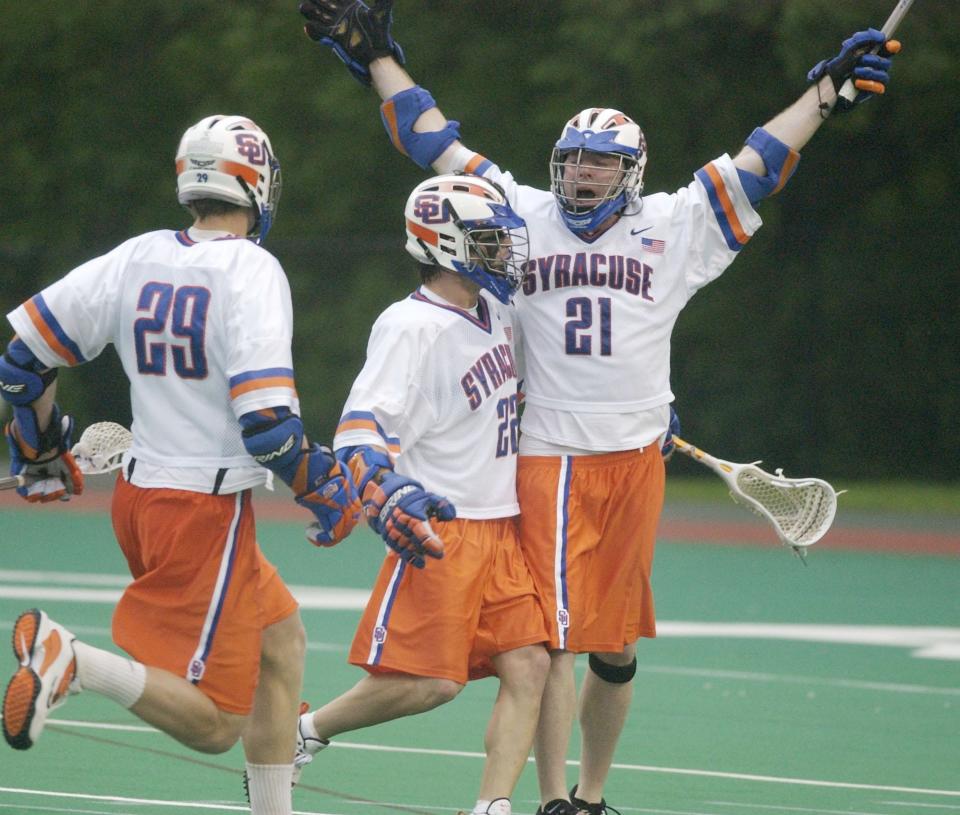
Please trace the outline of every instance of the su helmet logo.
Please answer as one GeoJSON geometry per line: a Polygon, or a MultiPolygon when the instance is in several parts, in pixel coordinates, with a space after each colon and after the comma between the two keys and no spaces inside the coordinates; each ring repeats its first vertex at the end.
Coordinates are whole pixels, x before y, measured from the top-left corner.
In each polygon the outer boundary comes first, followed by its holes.
{"type": "Polygon", "coordinates": [[[417,197],[414,203],[413,214],[425,224],[440,224],[447,223],[450,219],[450,215],[445,200],[441,202],[440,196],[433,194],[424,194],[417,197]]]}
{"type": "Polygon", "coordinates": [[[241,133],[236,135],[237,150],[242,155],[247,158],[250,164],[261,166],[266,163],[266,153],[262,141],[254,135],[249,133],[241,133]]]}

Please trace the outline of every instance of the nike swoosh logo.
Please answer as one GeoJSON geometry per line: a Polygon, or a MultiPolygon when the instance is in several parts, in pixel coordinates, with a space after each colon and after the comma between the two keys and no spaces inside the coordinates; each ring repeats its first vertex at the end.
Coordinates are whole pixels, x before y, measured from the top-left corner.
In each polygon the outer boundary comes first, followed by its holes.
{"type": "Polygon", "coordinates": [[[652,226],[641,229],[632,229],[630,233],[632,235],[637,235],[647,231],[652,228],[652,226]]]}
{"type": "Polygon", "coordinates": [[[62,642],[58,631],[54,629],[43,643],[44,651],[44,660],[38,671],[38,675],[42,677],[58,657],[62,649],[62,642]]]}
{"type": "Polygon", "coordinates": [[[21,666],[25,667],[29,665],[30,659],[29,650],[26,637],[21,633],[21,645],[20,649],[22,654],[21,661],[21,666]]]}

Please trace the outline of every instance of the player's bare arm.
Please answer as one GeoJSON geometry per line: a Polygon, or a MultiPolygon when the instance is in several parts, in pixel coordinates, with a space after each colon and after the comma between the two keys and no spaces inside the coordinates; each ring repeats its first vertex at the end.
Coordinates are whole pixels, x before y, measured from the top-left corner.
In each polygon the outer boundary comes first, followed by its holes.
{"type": "Polygon", "coordinates": [[[891,65],[891,57],[900,51],[900,43],[872,28],[854,34],[843,42],[840,52],[833,58],[822,60],[806,74],[810,85],[797,101],[752,133],[743,148],[733,160],[752,203],[781,189],[795,169],[799,158],[799,152],[833,112],[844,112],[885,91],[891,65]],[[840,97],[840,89],[848,80],[853,82],[856,94],[851,102],[840,97]]]}
{"type": "Polygon", "coordinates": [[[403,49],[393,40],[390,30],[392,22],[392,0],[381,0],[368,6],[356,0],[303,0],[298,8],[307,22],[303,30],[315,41],[332,49],[358,81],[373,88],[382,100],[381,114],[385,127],[398,150],[411,158],[424,169],[431,167],[439,174],[456,170],[457,155],[462,149],[456,123],[448,121],[428,92],[418,86],[403,67],[403,49]]]}
{"type": "MultiPolygon", "coordinates": [[[[831,110],[836,102],[836,93],[829,77],[824,77],[817,83],[809,87],[797,101],[763,125],[763,130],[793,150],[798,151],[803,148],[825,120],[821,110],[821,104],[827,104],[831,110]]],[[[734,164],[740,169],[759,175],[764,175],[766,171],[763,159],[758,151],[747,143],[734,158],[734,164]]]]}

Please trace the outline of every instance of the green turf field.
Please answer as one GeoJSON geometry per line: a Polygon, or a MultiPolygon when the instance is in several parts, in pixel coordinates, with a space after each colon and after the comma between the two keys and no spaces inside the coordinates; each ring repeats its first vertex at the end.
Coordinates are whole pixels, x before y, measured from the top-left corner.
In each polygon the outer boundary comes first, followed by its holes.
{"type": "MultiPolygon", "coordinates": [[[[607,800],[623,813],[663,813],[671,815],[784,815],[788,813],[858,813],[862,815],[931,815],[960,813],[960,557],[815,548],[805,568],[781,546],[710,546],[701,541],[663,540],[658,549],[654,579],[661,637],[641,644],[634,706],[607,788],[607,800]]],[[[243,812],[240,748],[218,757],[192,753],[105,700],[86,693],[57,711],[38,745],[23,754],[0,745],[0,813],[139,815],[243,812]]],[[[389,810],[441,813],[472,807],[482,762],[483,730],[497,687],[493,679],[471,684],[453,703],[424,715],[345,735],[306,769],[293,801],[299,813],[356,813],[389,810]]],[[[7,640],[15,615],[37,604],[93,644],[108,648],[111,608],[126,575],[106,514],[0,506],[3,524],[0,569],[0,637],[7,640]]],[[[341,608],[321,609],[324,587],[366,589],[383,553],[376,538],[361,532],[333,550],[317,550],[304,543],[299,515],[294,522],[260,521],[261,545],[302,599],[309,643],[305,698],[317,705],[348,688],[362,673],[344,662],[358,615],[356,593],[342,593],[341,608]]],[[[529,766],[513,799],[516,813],[533,813],[538,803],[533,766],[529,766]]],[[[15,665],[8,651],[4,673],[15,665]]],[[[579,750],[574,738],[571,765],[579,750]]]]}

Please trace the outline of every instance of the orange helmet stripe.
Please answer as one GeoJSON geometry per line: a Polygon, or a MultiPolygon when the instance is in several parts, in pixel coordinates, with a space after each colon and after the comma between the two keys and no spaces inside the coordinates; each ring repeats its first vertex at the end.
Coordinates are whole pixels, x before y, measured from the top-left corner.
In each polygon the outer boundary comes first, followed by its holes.
{"type": "Polygon", "coordinates": [[[439,245],[439,238],[437,233],[407,218],[407,227],[410,232],[419,238],[434,246],[439,245]]]}

